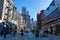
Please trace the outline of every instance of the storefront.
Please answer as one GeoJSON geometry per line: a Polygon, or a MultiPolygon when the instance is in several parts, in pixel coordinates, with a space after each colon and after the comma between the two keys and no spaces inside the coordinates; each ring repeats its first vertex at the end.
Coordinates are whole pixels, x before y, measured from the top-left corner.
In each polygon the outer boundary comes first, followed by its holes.
{"type": "Polygon", "coordinates": [[[12,24],[12,32],[15,32],[13,31],[17,32],[17,26],[14,24],[12,24]]]}

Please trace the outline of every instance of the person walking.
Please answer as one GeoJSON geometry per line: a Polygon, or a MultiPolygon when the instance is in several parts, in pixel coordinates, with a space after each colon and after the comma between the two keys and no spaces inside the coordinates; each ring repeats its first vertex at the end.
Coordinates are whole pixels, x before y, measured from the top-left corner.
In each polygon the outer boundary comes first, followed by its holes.
{"type": "Polygon", "coordinates": [[[4,26],[3,35],[4,33],[4,38],[6,38],[6,28],[4,26]]]}
{"type": "Polygon", "coordinates": [[[7,24],[6,24],[3,22],[2,21],[3,25],[3,33],[5,39],[6,37],[6,28],[7,24]]]}
{"type": "Polygon", "coordinates": [[[39,37],[39,30],[35,30],[35,37],[39,37]]]}
{"type": "Polygon", "coordinates": [[[21,36],[23,36],[24,35],[23,30],[22,28],[21,30],[21,36]]]}
{"type": "Polygon", "coordinates": [[[48,30],[46,30],[44,31],[45,37],[48,37],[48,30]]]}

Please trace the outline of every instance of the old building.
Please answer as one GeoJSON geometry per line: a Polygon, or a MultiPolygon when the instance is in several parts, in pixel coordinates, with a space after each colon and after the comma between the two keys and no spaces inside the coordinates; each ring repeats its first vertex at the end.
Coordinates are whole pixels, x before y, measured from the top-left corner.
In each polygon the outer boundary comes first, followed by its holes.
{"type": "Polygon", "coordinates": [[[45,22],[44,15],[44,11],[46,10],[41,10],[40,13],[41,23],[41,27],[44,27],[45,22]]]}
{"type": "Polygon", "coordinates": [[[46,10],[44,15],[46,23],[45,24],[45,28],[49,30],[47,31],[49,31],[54,34],[59,34],[60,32],[60,26],[59,28],[60,22],[60,0],[56,1],[58,0],[53,0],[49,6],[46,10]],[[57,25],[57,26],[56,27],[56,25],[57,25]]]}
{"type": "MultiPolygon", "coordinates": [[[[7,31],[7,33],[9,33],[11,32],[11,24],[10,26],[11,22],[12,15],[11,17],[12,13],[13,9],[12,11],[13,7],[13,0],[0,0],[0,16],[1,14],[0,19],[0,20],[1,25],[0,23],[1,27],[2,30],[0,31],[3,31],[3,27],[2,29],[3,23],[2,25],[3,21],[6,25],[7,31]]],[[[5,27],[5,26],[4,25],[4,27],[5,27]]]]}
{"type": "Polygon", "coordinates": [[[17,12],[17,23],[18,21],[17,30],[18,34],[22,28],[23,29],[24,29],[23,24],[23,18],[20,13],[17,12]]]}
{"type": "Polygon", "coordinates": [[[40,13],[38,13],[37,16],[37,26],[38,30],[41,29],[41,20],[40,13]]]}
{"type": "Polygon", "coordinates": [[[29,13],[26,9],[26,7],[22,7],[22,14],[21,14],[23,18],[24,21],[25,19],[26,27],[29,28],[30,28],[30,17],[29,13]]]}
{"type": "Polygon", "coordinates": [[[1,12],[0,10],[1,18],[1,22],[4,21],[4,20],[7,16],[5,15],[8,14],[8,21],[10,19],[12,12],[13,4],[13,0],[0,0],[0,6],[1,10],[0,8],[1,12]]]}

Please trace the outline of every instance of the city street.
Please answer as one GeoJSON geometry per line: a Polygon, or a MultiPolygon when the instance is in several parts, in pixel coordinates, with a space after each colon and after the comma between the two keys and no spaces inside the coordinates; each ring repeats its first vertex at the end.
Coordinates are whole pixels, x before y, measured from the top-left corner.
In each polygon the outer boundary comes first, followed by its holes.
{"type": "Polygon", "coordinates": [[[8,36],[4,39],[3,37],[0,37],[0,40],[60,40],[60,37],[52,35],[47,36],[49,37],[44,37],[38,36],[40,37],[35,37],[34,34],[30,33],[25,33],[24,36],[19,35],[21,34],[14,35],[16,36],[10,35],[6,35],[8,36]]]}
{"type": "Polygon", "coordinates": [[[60,40],[60,0],[0,0],[0,40],[60,40]]]}

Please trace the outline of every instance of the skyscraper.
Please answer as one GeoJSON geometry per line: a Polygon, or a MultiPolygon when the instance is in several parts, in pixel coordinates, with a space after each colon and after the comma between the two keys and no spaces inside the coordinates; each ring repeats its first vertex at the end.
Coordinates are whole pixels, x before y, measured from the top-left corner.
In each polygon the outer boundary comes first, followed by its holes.
{"type": "Polygon", "coordinates": [[[22,14],[26,14],[26,7],[22,7],[22,14]]]}
{"type": "Polygon", "coordinates": [[[26,7],[22,7],[22,14],[21,15],[23,16],[23,20],[25,20],[25,22],[29,20],[28,19],[30,20],[30,16],[28,10],[27,12],[26,7]]]}
{"type": "Polygon", "coordinates": [[[41,27],[41,20],[39,12],[37,15],[37,21],[38,31],[41,27]]]}
{"type": "Polygon", "coordinates": [[[23,18],[23,21],[24,19],[27,27],[30,25],[30,18],[29,11],[26,10],[26,7],[22,7],[22,14],[21,14],[23,18]]]}
{"type": "Polygon", "coordinates": [[[31,21],[32,25],[34,23],[34,19],[32,17],[31,21]]]}

